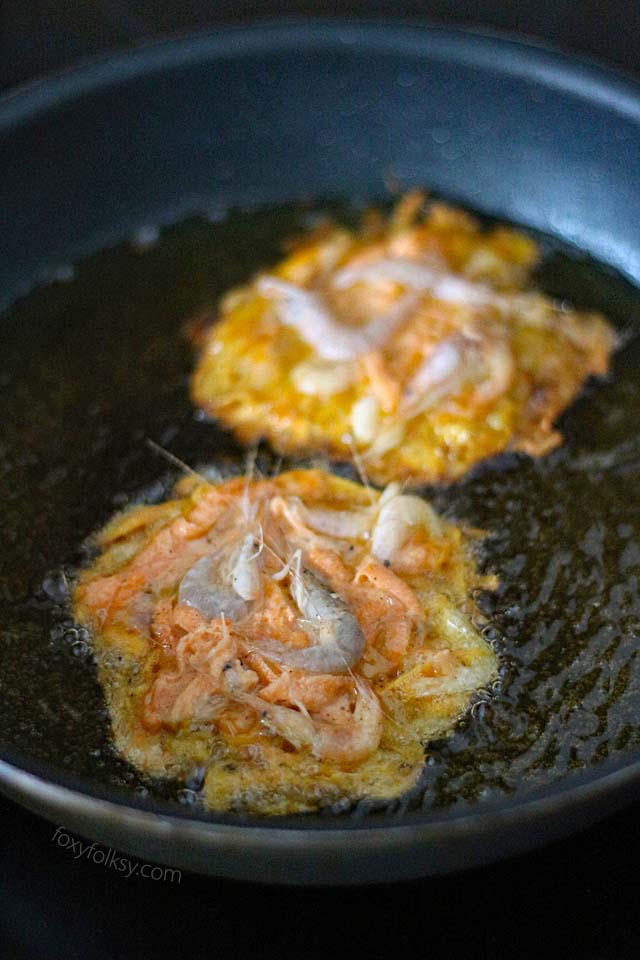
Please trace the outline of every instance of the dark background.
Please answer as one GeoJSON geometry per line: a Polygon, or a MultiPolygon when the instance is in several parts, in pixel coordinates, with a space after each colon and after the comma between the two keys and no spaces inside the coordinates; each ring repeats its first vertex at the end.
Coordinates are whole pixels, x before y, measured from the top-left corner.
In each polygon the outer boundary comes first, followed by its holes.
{"type": "Polygon", "coordinates": [[[81,58],[136,43],[144,38],[227,22],[239,22],[257,18],[319,16],[401,17],[516,32],[611,62],[633,72],[639,68],[640,4],[637,0],[465,0],[283,0],[117,0],[0,0],[2,23],[0,31],[0,85],[7,86],[81,58]]]}
{"type": "MultiPolygon", "coordinates": [[[[184,875],[181,884],[123,877],[102,866],[80,859],[52,842],[53,827],[0,798],[0,960],[39,958],[199,957],[280,958],[333,957],[342,949],[357,957],[533,958],[562,956],[598,960],[640,956],[639,892],[640,804],[587,832],[531,855],[466,875],[383,887],[322,891],[254,887],[184,875]]],[[[610,63],[629,72],[640,73],[640,2],[582,0],[521,0],[517,2],[365,2],[285,2],[220,0],[0,0],[0,87],[6,87],[86,57],[131,45],[150,37],[220,23],[278,16],[324,15],[397,16],[514,32],[610,63]]]]}

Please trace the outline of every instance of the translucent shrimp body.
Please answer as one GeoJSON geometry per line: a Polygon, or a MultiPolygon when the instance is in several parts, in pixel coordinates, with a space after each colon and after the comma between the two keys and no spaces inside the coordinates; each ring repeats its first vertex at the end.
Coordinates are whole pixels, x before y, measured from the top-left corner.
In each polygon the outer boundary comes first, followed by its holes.
{"type": "Polygon", "coordinates": [[[311,291],[305,290],[276,277],[265,275],[258,280],[257,291],[261,296],[275,301],[279,318],[282,323],[295,329],[301,338],[325,360],[340,361],[354,360],[384,342],[404,317],[410,307],[415,304],[416,295],[412,292],[403,296],[387,311],[360,328],[348,326],[337,321],[324,306],[318,295],[311,291]]]}
{"type": "Polygon", "coordinates": [[[259,559],[262,546],[256,547],[255,537],[251,534],[246,534],[244,538],[236,561],[234,565],[231,577],[231,581],[234,591],[239,597],[248,602],[256,599],[260,591],[260,580],[259,559]]]}
{"type": "Polygon", "coordinates": [[[178,592],[178,602],[194,608],[209,620],[216,619],[222,614],[234,621],[241,620],[248,611],[248,602],[234,590],[231,584],[223,583],[219,578],[218,560],[215,556],[209,555],[203,557],[194,564],[182,579],[178,592]]]}
{"type": "Polygon", "coordinates": [[[360,659],[364,649],[364,637],[357,620],[343,600],[333,593],[311,573],[298,571],[291,579],[290,592],[303,618],[302,627],[309,637],[310,645],[306,648],[296,649],[271,639],[266,639],[258,645],[262,652],[283,665],[321,674],[348,672],[360,659]]]}
{"type": "Polygon", "coordinates": [[[243,619],[248,613],[252,602],[259,597],[261,586],[260,561],[261,547],[256,547],[256,539],[252,533],[246,533],[242,540],[239,549],[235,552],[230,570],[225,576],[225,566],[217,552],[200,558],[189,570],[180,582],[178,593],[178,601],[194,608],[208,619],[215,619],[222,614],[236,622],[243,619]]]}
{"type": "Polygon", "coordinates": [[[278,497],[271,501],[271,511],[276,517],[285,519],[297,541],[303,542],[317,534],[332,538],[359,539],[368,537],[373,517],[371,508],[358,511],[331,510],[306,507],[299,499],[278,497]]]}
{"type": "Polygon", "coordinates": [[[359,283],[394,282],[411,289],[429,294],[437,300],[479,306],[492,302],[497,298],[488,286],[472,282],[445,270],[426,263],[399,257],[391,259],[379,259],[370,263],[344,268],[334,276],[333,282],[337,289],[344,289],[359,283]]]}
{"type": "MultiPolygon", "coordinates": [[[[368,684],[357,677],[354,682],[356,697],[355,706],[347,723],[335,724],[314,720],[304,712],[281,706],[260,701],[260,707],[263,725],[273,732],[283,737],[299,748],[307,746],[317,758],[330,761],[355,763],[372,754],[378,748],[383,728],[383,717],[380,703],[368,684]]],[[[254,706],[257,698],[251,698],[254,706]]]]}
{"type": "Polygon", "coordinates": [[[424,526],[434,538],[440,536],[442,529],[439,519],[429,504],[419,497],[412,495],[396,495],[390,497],[381,507],[372,533],[371,554],[383,562],[391,562],[396,552],[409,538],[414,527],[424,526]]]}
{"type": "Polygon", "coordinates": [[[439,402],[443,397],[451,394],[459,388],[464,377],[470,375],[463,369],[464,355],[458,338],[450,337],[440,342],[425,358],[414,375],[405,387],[400,406],[401,412],[407,415],[414,415],[439,402]]]}

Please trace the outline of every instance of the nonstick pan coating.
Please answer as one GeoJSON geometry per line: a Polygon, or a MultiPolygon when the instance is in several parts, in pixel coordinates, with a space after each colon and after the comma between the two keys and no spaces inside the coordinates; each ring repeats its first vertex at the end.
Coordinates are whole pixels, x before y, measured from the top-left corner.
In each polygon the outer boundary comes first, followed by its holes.
{"type": "Polygon", "coordinates": [[[635,192],[640,172],[640,97],[636,87],[601,70],[511,41],[428,28],[340,23],[234,29],[153,45],[45,81],[6,99],[0,107],[0,193],[0,298],[6,305],[45,279],[55,281],[6,312],[2,327],[3,514],[0,775],[5,792],[58,823],[149,858],[222,875],[286,882],[336,882],[387,879],[460,869],[528,848],[594,821],[637,794],[640,768],[637,568],[640,564],[640,449],[635,438],[640,402],[635,372],[640,243],[635,192]],[[84,538],[130,496],[160,496],[172,474],[143,443],[148,435],[190,461],[240,464],[241,453],[227,434],[194,418],[185,390],[191,357],[179,327],[187,316],[276,254],[278,243],[306,221],[314,202],[330,201],[339,216],[354,216],[353,204],[380,198],[392,182],[424,186],[478,210],[540,230],[546,255],[539,281],[553,293],[607,311],[627,338],[610,384],[591,388],[562,422],[568,446],[537,467],[524,458],[504,457],[436,498],[440,508],[493,530],[486,561],[499,570],[504,586],[488,608],[503,661],[503,688],[452,739],[432,749],[421,789],[400,806],[264,821],[202,813],[189,790],[145,783],[110,751],[104,708],[84,639],[66,619],[63,573],[82,560],[84,538]],[[126,243],[86,260],[90,253],[184,219],[164,230],[158,247],[141,254],[126,243]],[[577,255],[572,243],[607,267],[577,255]],[[75,281],[62,283],[78,261],[75,281]]]}

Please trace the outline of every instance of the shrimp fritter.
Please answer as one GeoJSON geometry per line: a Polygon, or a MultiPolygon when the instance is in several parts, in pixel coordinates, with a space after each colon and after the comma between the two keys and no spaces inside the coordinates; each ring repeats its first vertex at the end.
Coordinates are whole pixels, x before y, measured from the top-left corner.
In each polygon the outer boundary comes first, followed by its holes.
{"type": "Polygon", "coordinates": [[[477,691],[489,687],[496,678],[496,655],[476,626],[480,617],[473,600],[474,590],[494,587],[493,578],[478,574],[472,547],[480,535],[440,520],[427,502],[390,484],[381,494],[319,470],[299,470],[268,479],[235,478],[216,484],[188,477],[177,486],[174,499],[154,505],[132,506],[106,526],[96,539],[101,553],[80,576],[74,592],[75,617],[89,628],[110,713],[115,744],[123,756],[150,776],[189,779],[197,768],[205,768],[204,800],[213,809],[283,814],[366,798],[388,800],[414,786],[423,765],[425,743],[448,734],[477,691]]]}
{"type": "Polygon", "coordinates": [[[192,381],[192,398],[206,413],[233,429],[242,442],[251,443],[265,437],[280,454],[325,452],[338,461],[360,458],[369,476],[380,485],[397,479],[413,485],[453,481],[482,459],[508,449],[540,457],[562,441],[553,421],[575,398],[587,376],[606,374],[613,341],[612,329],[600,315],[575,311],[531,288],[530,274],[539,257],[535,242],[521,232],[501,226],[485,231],[466,212],[433,202],[422,216],[422,195],[409,194],[388,221],[370,215],[358,233],[327,224],[306,238],[280,263],[224,297],[205,340],[192,381]]]}

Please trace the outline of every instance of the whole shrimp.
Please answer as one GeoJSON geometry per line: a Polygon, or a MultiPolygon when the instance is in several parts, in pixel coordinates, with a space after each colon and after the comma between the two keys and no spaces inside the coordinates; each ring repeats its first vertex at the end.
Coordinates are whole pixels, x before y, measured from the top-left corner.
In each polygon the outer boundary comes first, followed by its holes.
{"type": "Polygon", "coordinates": [[[266,638],[256,645],[259,650],[277,662],[313,673],[346,673],[360,660],[364,650],[365,640],[358,622],[347,605],[337,594],[333,593],[313,574],[302,569],[301,551],[297,550],[283,572],[290,573],[290,594],[302,616],[301,626],[311,642],[307,648],[296,649],[270,638],[266,638]]]}
{"type": "Polygon", "coordinates": [[[408,312],[417,303],[414,293],[405,294],[383,314],[374,318],[362,328],[350,327],[339,322],[322,303],[318,295],[311,291],[298,287],[275,276],[264,275],[257,280],[257,291],[263,298],[275,301],[278,317],[282,323],[296,330],[300,337],[324,359],[331,361],[350,361],[368,352],[376,346],[386,341],[393,331],[404,319],[408,312]]]}
{"type": "Polygon", "coordinates": [[[248,613],[251,601],[257,597],[259,589],[259,574],[255,565],[257,557],[253,536],[247,536],[243,540],[235,560],[227,577],[221,576],[220,558],[216,553],[207,555],[199,559],[189,570],[180,583],[178,595],[179,602],[193,607],[209,620],[215,619],[224,613],[231,621],[238,622],[248,613]]]}
{"type": "Polygon", "coordinates": [[[260,564],[264,544],[262,528],[258,521],[259,504],[250,502],[247,483],[242,504],[241,513],[244,533],[240,536],[239,544],[230,550],[217,550],[202,557],[190,568],[180,582],[178,594],[179,602],[193,607],[209,620],[217,618],[222,614],[236,623],[248,614],[252,603],[260,596],[261,582],[260,564]]]}
{"type": "Polygon", "coordinates": [[[342,723],[331,723],[317,719],[305,711],[262,701],[259,696],[247,695],[244,699],[258,711],[263,725],[272,733],[282,736],[297,748],[309,747],[317,758],[342,763],[354,764],[370,756],[378,747],[382,732],[382,710],[378,698],[365,680],[354,678],[356,698],[355,706],[348,719],[342,723]]]}

